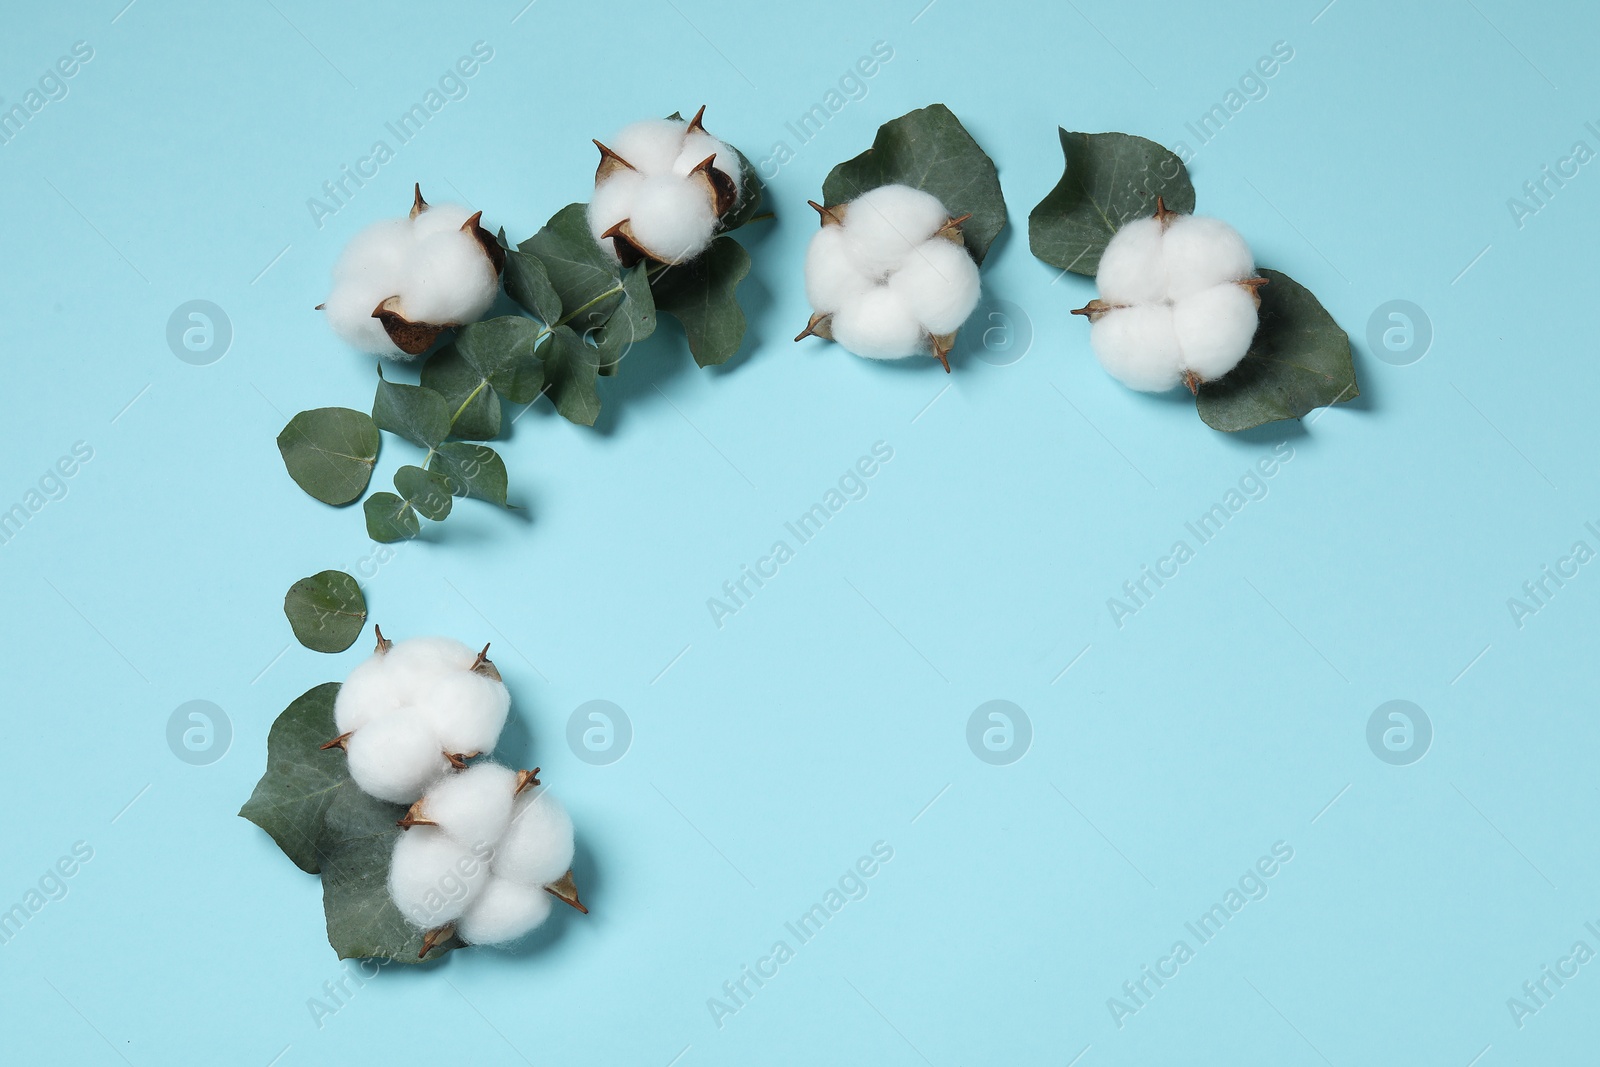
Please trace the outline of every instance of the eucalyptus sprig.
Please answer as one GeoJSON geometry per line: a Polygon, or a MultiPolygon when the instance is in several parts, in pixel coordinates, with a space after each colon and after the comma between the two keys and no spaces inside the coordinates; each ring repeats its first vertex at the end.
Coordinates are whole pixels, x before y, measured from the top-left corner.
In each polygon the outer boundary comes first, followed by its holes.
{"type": "MultiPolygon", "coordinates": [[[[601,410],[598,378],[614,375],[633,346],[654,334],[661,311],[680,321],[692,356],[701,367],[726,363],[742,345],[747,325],[735,291],[750,271],[750,255],[729,234],[759,217],[762,189],[755,170],[744,155],[726,145],[738,160],[738,180],[717,192],[723,199],[710,245],[691,259],[668,263],[638,252],[623,258],[606,251],[591,232],[585,203],[568,204],[528,239],[512,246],[501,229],[492,244],[505,292],[521,313],[439,328],[433,336],[449,337],[426,354],[417,385],[387,381],[381,372],[370,414],[347,408],[321,408],[297,414],[279,435],[278,445],[289,474],[311,497],[341,507],[366,494],[385,430],[426,451],[394,474],[394,491],[376,492],[362,504],[369,535],[378,542],[393,542],[418,536],[422,519],[441,522],[451,514],[453,497],[474,497],[509,509],[507,472],[501,456],[486,444],[504,433],[506,402],[523,408],[547,395],[558,413],[572,423],[593,426],[601,410]]],[[[618,157],[602,148],[601,171],[619,166],[618,157]]],[[[703,134],[704,108],[683,128],[703,134]]],[[[684,123],[676,113],[666,121],[684,123]]]]}

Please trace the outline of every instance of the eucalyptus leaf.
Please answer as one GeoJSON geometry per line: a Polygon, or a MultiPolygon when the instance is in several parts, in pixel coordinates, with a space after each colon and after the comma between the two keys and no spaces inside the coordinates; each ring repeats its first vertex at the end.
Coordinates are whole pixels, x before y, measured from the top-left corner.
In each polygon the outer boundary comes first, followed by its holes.
{"type": "Polygon", "coordinates": [[[288,473],[301,488],[316,499],[332,505],[344,505],[356,499],[365,491],[380,448],[380,434],[371,417],[362,412],[346,408],[331,407],[302,411],[293,417],[278,436],[277,443],[288,473]]]}
{"type": "Polygon", "coordinates": [[[736,287],[750,271],[750,257],[739,242],[727,236],[717,238],[706,252],[691,263],[662,270],[650,282],[657,309],[672,315],[682,324],[691,352],[701,367],[724,363],[738,351],[746,329],[746,320],[735,294],[736,287]]]}
{"type": "Polygon", "coordinates": [[[612,373],[631,347],[651,335],[657,327],[656,309],[649,273],[649,264],[642,262],[623,272],[623,299],[600,326],[586,331],[586,336],[593,339],[594,346],[590,354],[601,374],[612,373]]]}
{"type": "Polygon", "coordinates": [[[506,469],[500,456],[488,447],[464,442],[446,442],[437,449],[429,462],[428,470],[443,476],[446,480],[453,495],[474,497],[506,508],[508,483],[506,469]]]}
{"type": "MultiPolygon", "coordinates": [[[[360,790],[351,778],[343,751],[321,747],[335,737],[334,704],[341,685],[329,682],[307,691],[280,714],[269,730],[267,768],[239,814],[266,831],[293,862],[308,873],[321,875],[328,940],[340,958],[374,957],[417,963],[424,933],[411,926],[394,906],[387,892],[387,874],[404,807],[375,799],[360,790]]],[[[453,937],[429,953],[431,960],[462,945],[453,937]]]]}
{"type": "MultiPolygon", "coordinates": [[[[324,861],[320,872],[328,940],[340,958],[384,958],[403,963],[418,963],[425,932],[411,925],[395,906],[388,890],[388,871],[396,841],[402,831],[396,823],[405,815],[406,806],[384,802],[354,789],[337,791],[324,813],[324,861]]],[[[432,948],[426,958],[431,961],[463,945],[453,937],[432,948]]],[[[342,766],[344,754],[333,752],[342,766]]]]}
{"type": "Polygon", "coordinates": [[[363,505],[368,535],[378,543],[390,543],[410,539],[420,533],[420,524],[416,513],[411,504],[400,496],[389,492],[377,492],[367,498],[363,505]]]}
{"type": "Polygon", "coordinates": [[[560,210],[537,233],[520,244],[519,249],[538,258],[563,306],[559,322],[578,322],[577,328],[581,330],[600,325],[609,314],[611,306],[620,301],[623,290],[620,267],[595,241],[588,227],[586,205],[576,202],[560,210]]]}
{"type": "Polygon", "coordinates": [[[400,467],[394,477],[394,484],[407,503],[424,517],[434,521],[440,521],[448,517],[452,509],[453,497],[447,480],[442,474],[412,465],[400,467]]]}
{"type": "Polygon", "coordinates": [[[356,790],[342,758],[335,759],[318,748],[336,735],[333,707],[340,683],[325,683],[306,692],[287,707],[272,724],[267,740],[267,769],[238,814],[266,831],[295,865],[310,874],[320,873],[323,848],[323,814],[340,790],[356,790]]]}
{"type": "Polygon", "coordinates": [[[1182,160],[1162,146],[1145,138],[1121,133],[1088,134],[1058,130],[1065,161],[1063,178],[1029,215],[1029,242],[1034,255],[1047,263],[1078,274],[1092,276],[1097,273],[1100,257],[1113,234],[1126,222],[1155,214],[1157,197],[1162,197],[1168,210],[1186,214],[1194,211],[1195,193],[1182,160]]]}
{"type": "Polygon", "coordinates": [[[426,386],[444,397],[450,436],[471,440],[492,440],[500,435],[502,424],[502,406],[499,397],[480,372],[465,359],[452,343],[439,348],[422,367],[421,379],[426,386]]]}
{"type": "Polygon", "coordinates": [[[362,631],[368,614],[364,597],[355,579],[342,571],[327,570],[295,582],[284,599],[284,611],[299,642],[306,647],[325,653],[340,652],[350,647],[362,631]]]}
{"type": "Polygon", "coordinates": [[[823,184],[824,201],[830,206],[850,201],[870,190],[888,184],[904,184],[936,196],[954,217],[969,213],[973,216],[961,227],[966,246],[979,265],[1006,222],[1006,208],[995,166],[946,105],[934,104],[889,121],[879,129],[871,149],[833,168],[823,184]]]}
{"type": "Polygon", "coordinates": [[[381,369],[371,417],[378,428],[395,434],[424,448],[432,447],[443,441],[450,433],[450,419],[444,396],[430,388],[390,382],[382,377],[381,369]]]}
{"type": "Polygon", "coordinates": [[[543,386],[543,368],[535,353],[535,343],[544,331],[530,319],[516,315],[493,318],[459,328],[453,341],[434,354],[423,368],[422,381],[444,397],[453,436],[486,440],[498,435],[502,419],[498,395],[520,405],[533,402],[543,386]]]}
{"type": "Polygon", "coordinates": [[[1302,417],[1313,409],[1352,399],[1359,395],[1349,338],[1310,291],[1279,271],[1259,269],[1269,282],[1258,290],[1261,298],[1258,330],[1242,363],[1220,379],[1200,386],[1196,399],[1199,414],[1207,424],[1221,431],[1240,431],[1281,419],[1302,417]]]}
{"type": "Polygon", "coordinates": [[[514,248],[506,250],[506,265],[503,283],[508,296],[545,323],[555,323],[560,319],[562,312],[561,298],[553,286],[542,262],[537,256],[514,248]]]}
{"type": "Polygon", "coordinates": [[[593,349],[567,325],[555,328],[538,352],[544,364],[547,391],[558,412],[571,422],[592,426],[599,414],[600,402],[596,386],[598,362],[593,349]]]}

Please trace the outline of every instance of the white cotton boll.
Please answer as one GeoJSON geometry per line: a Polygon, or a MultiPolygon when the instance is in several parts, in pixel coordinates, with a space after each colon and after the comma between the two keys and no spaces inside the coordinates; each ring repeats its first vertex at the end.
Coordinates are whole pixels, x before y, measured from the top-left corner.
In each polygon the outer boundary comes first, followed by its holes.
{"type": "Polygon", "coordinates": [[[685,176],[708,157],[714,156],[713,167],[731,179],[736,189],[742,191],[739,180],[740,170],[737,154],[725,143],[702,131],[696,131],[685,138],[672,168],[672,173],[685,176]]]}
{"type": "Polygon", "coordinates": [[[690,259],[708,246],[714,234],[716,219],[713,206],[703,187],[675,177],[647,178],[641,185],[633,209],[630,228],[636,243],[664,262],[677,263],[690,259]]]}
{"type": "Polygon", "coordinates": [[[435,679],[417,695],[416,712],[428,724],[445,750],[454,754],[468,755],[493,749],[505,724],[510,704],[509,694],[503,683],[488,676],[468,670],[448,672],[435,679]]]}
{"type": "Polygon", "coordinates": [[[864,269],[879,278],[894,268],[916,247],[934,235],[949,219],[948,213],[938,199],[932,195],[904,185],[886,185],[869,191],[848,204],[843,226],[864,269]]]}
{"type": "Polygon", "coordinates": [[[823,226],[816,232],[808,246],[805,265],[806,294],[811,307],[818,312],[833,313],[850,301],[859,297],[875,286],[875,282],[857,264],[850,243],[841,226],[823,226]]]}
{"type": "Polygon", "coordinates": [[[350,278],[337,282],[323,306],[323,312],[330,327],[340,339],[359,351],[402,359],[412,358],[393,343],[379,320],[373,317],[374,310],[388,297],[396,295],[400,284],[398,277],[386,281],[381,276],[350,278]]]}
{"type": "MultiPolygon", "coordinates": [[[[387,219],[375,223],[358,232],[345,247],[333,268],[333,276],[336,282],[351,280],[368,280],[380,285],[395,285],[399,282],[403,267],[412,245],[412,235],[408,219],[387,219]]],[[[397,288],[385,295],[395,295],[397,288]]]]}
{"type": "Polygon", "coordinates": [[[375,719],[395,711],[408,701],[409,697],[401,675],[383,653],[376,653],[355,667],[340,688],[335,699],[334,710],[335,729],[341,734],[358,730],[375,719]]]}
{"type": "Polygon", "coordinates": [[[1102,252],[1097,270],[1096,281],[1101,298],[1109,303],[1120,304],[1148,303],[1166,299],[1167,269],[1164,257],[1163,224],[1153,216],[1130,222],[1118,229],[1102,252]]]}
{"type": "Polygon", "coordinates": [[[410,263],[403,292],[402,310],[409,321],[439,324],[465,324],[478,320],[491,306],[498,292],[498,277],[491,262],[474,236],[458,229],[438,232],[420,239],[410,263]]]}
{"type": "Polygon", "coordinates": [[[424,687],[437,678],[452,671],[467,671],[477,659],[477,651],[458,641],[447,637],[419,637],[396,642],[387,653],[389,661],[404,679],[414,701],[424,687]]]}
{"type": "Polygon", "coordinates": [[[687,129],[687,123],[666,119],[653,119],[635,123],[618,132],[608,146],[620,157],[642,173],[649,175],[663,175],[670,174],[683,146],[687,129]]]}
{"type": "Polygon", "coordinates": [[[1091,346],[1103,368],[1124,384],[1136,390],[1158,392],[1173,388],[1181,378],[1182,356],[1174,327],[1172,309],[1164,304],[1147,304],[1114,309],[1100,316],[1091,327],[1091,346]]]}
{"type": "Polygon", "coordinates": [[[456,933],[466,943],[482,945],[505,945],[517,940],[543,923],[552,910],[554,898],[542,888],[522,885],[504,878],[492,877],[457,922],[456,933]]]}
{"type": "Polygon", "coordinates": [[[510,824],[495,850],[494,869],[496,874],[529,887],[546,886],[561,878],[570,868],[575,849],[572,821],[560,803],[544,789],[536,789],[518,796],[510,824]]]}
{"type": "Polygon", "coordinates": [[[433,782],[424,798],[422,814],[457,843],[470,847],[481,845],[491,847],[502,837],[511,819],[518,779],[517,772],[499,764],[481,763],[433,782]]]}
{"type": "Polygon", "coordinates": [[[1258,313],[1254,295],[1248,288],[1230,282],[1197,292],[1177,302],[1173,310],[1175,335],[1183,354],[1183,365],[1207,382],[1221,378],[1235,367],[1247,352],[1258,325],[1258,313]]]}
{"type": "Polygon", "coordinates": [[[458,919],[481,895],[491,878],[487,856],[460,844],[429,826],[416,826],[398,835],[389,868],[388,888],[392,900],[407,920],[421,929],[430,930],[458,919]]]}
{"type": "Polygon", "coordinates": [[[977,305],[980,294],[979,269],[965,249],[943,238],[928,240],[914,250],[888,279],[888,288],[903,298],[925,331],[936,336],[946,335],[956,330],[965,322],[977,305]]]}
{"type": "Polygon", "coordinates": [[[613,227],[631,216],[645,178],[638,171],[618,170],[597,186],[586,211],[590,231],[595,240],[613,259],[617,259],[612,241],[601,236],[613,227]]]}
{"type": "Polygon", "coordinates": [[[850,352],[868,359],[896,359],[928,354],[926,333],[913,310],[902,296],[888,288],[880,286],[847,303],[833,314],[831,328],[832,338],[850,352]]]}
{"type": "Polygon", "coordinates": [[[346,743],[347,765],[351,777],[364,792],[379,799],[408,805],[421,797],[429,784],[449,769],[442,745],[428,722],[410,711],[401,711],[372,721],[353,733],[346,743]]]}
{"type": "Polygon", "coordinates": [[[1166,266],[1167,298],[1175,301],[1225,282],[1237,281],[1254,273],[1253,255],[1240,234],[1225,222],[1212,217],[1181,215],[1170,220],[1163,238],[1163,258],[1166,266]]]}
{"type": "Polygon", "coordinates": [[[458,231],[475,212],[466,207],[451,203],[430,205],[413,219],[409,220],[413,237],[417,239],[425,238],[440,233],[458,231]]]}

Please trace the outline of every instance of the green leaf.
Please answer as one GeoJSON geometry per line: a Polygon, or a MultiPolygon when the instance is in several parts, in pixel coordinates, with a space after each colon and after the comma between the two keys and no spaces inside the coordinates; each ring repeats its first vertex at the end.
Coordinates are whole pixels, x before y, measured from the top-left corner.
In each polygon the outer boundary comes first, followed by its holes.
{"type": "Polygon", "coordinates": [[[1208,425],[1222,431],[1240,431],[1277,420],[1301,417],[1316,408],[1350,400],[1359,395],[1348,336],[1311,293],[1283,273],[1263,268],[1258,272],[1270,281],[1259,290],[1261,301],[1258,330],[1242,363],[1219,380],[1201,385],[1196,400],[1199,414],[1208,425]]]}
{"type": "Polygon", "coordinates": [[[289,590],[284,600],[284,611],[299,642],[310,649],[327,653],[338,653],[350,647],[362,631],[367,615],[366,603],[359,586],[353,577],[341,571],[326,570],[296,582],[289,590]]]}
{"type": "Polygon", "coordinates": [[[446,442],[437,449],[429,462],[428,470],[443,476],[453,494],[486,500],[503,507],[507,506],[507,473],[502,459],[489,447],[461,442],[446,442]]]}
{"type": "Polygon", "coordinates": [[[575,203],[561,209],[534,235],[518,245],[521,251],[536,256],[544,266],[549,281],[560,299],[563,311],[558,321],[569,322],[580,316],[586,317],[577,328],[581,330],[603,323],[613,305],[620,301],[623,290],[620,267],[595,241],[588,227],[585,204],[575,203]]]}
{"type": "MultiPolygon", "coordinates": [[[[374,799],[354,785],[343,751],[321,747],[336,736],[333,710],[340,684],[327,682],[306,692],[280,714],[269,730],[267,768],[239,814],[265,830],[296,865],[310,874],[321,874],[328,939],[340,958],[374,957],[416,964],[424,933],[411,926],[392,904],[387,891],[387,874],[404,807],[374,799]]],[[[454,937],[429,953],[431,960],[462,945],[454,937]]]]}
{"type": "Polygon", "coordinates": [[[596,387],[598,358],[594,350],[568,326],[558,326],[538,351],[544,363],[547,391],[558,412],[571,422],[592,426],[598,416],[600,403],[596,387]]]}
{"type": "Polygon", "coordinates": [[[344,505],[358,498],[366,488],[380,448],[380,434],[371,417],[364,413],[346,408],[331,407],[303,411],[294,416],[276,439],[286,468],[296,484],[316,499],[334,505],[344,505]]]}
{"type": "Polygon", "coordinates": [[[422,367],[421,378],[427,387],[436,391],[444,398],[450,428],[449,435],[470,440],[492,440],[500,435],[502,423],[502,406],[498,396],[481,373],[470,365],[452,343],[437,350],[422,367]]]}
{"type": "Polygon", "coordinates": [[[266,770],[238,814],[266,831],[294,863],[309,874],[320,873],[323,848],[323,814],[337,793],[346,789],[358,791],[350,779],[341,754],[321,752],[318,747],[335,737],[333,707],[340,683],[324,683],[303,694],[278,716],[268,733],[266,770]]]}
{"type": "Polygon", "coordinates": [[[688,264],[664,269],[652,279],[651,287],[657,309],[674,316],[682,323],[691,352],[701,367],[727,362],[737,351],[745,334],[746,320],[735,294],[736,287],[750,271],[750,257],[739,242],[727,236],[717,238],[705,254],[688,264]]]}
{"type": "Polygon", "coordinates": [[[543,387],[543,368],[535,353],[535,342],[544,333],[536,323],[522,316],[503,316],[461,327],[452,341],[434,354],[423,367],[422,382],[443,396],[452,435],[475,440],[493,439],[500,433],[502,413],[497,394],[519,405],[533,402],[543,387]]]}
{"type": "Polygon", "coordinates": [[[870,150],[833,168],[823,185],[824,200],[829,206],[850,201],[868,191],[887,184],[906,184],[936,196],[954,217],[969,213],[973,216],[961,228],[967,248],[979,265],[1006,222],[1006,208],[995,166],[945,104],[936,104],[911,112],[881,126],[870,150]]]}
{"type": "Polygon", "coordinates": [[[393,433],[424,448],[430,448],[443,441],[450,433],[450,420],[444,397],[434,389],[391,382],[383,378],[380,368],[378,385],[373,406],[372,419],[379,429],[393,433]]]}
{"type": "Polygon", "coordinates": [[[617,365],[633,346],[652,334],[657,326],[656,308],[647,263],[641,262],[623,273],[623,300],[609,314],[601,326],[588,328],[586,336],[593,339],[595,346],[590,357],[596,364],[600,374],[614,373],[617,365]]]}
{"type": "MultiPolygon", "coordinates": [[[[411,925],[394,904],[387,888],[388,871],[397,838],[402,831],[396,822],[405,815],[406,806],[387,803],[354,789],[338,791],[324,813],[324,860],[321,870],[327,937],[339,958],[384,958],[403,963],[417,963],[425,932],[411,925]]],[[[464,944],[453,937],[430,950],[427,959],[433,960],[464,944]]]]}
{"type": "Polygon", "coordinates": [[[420,533],[420,525],[416,512],[408,501],[393,493],[378,492],[369,497],[363,504],[368,535],[376,542],[389,543],[410,539],[420,533]]]}
{"type": "Polygon", "coordinates": [[[1164,198],[1167,209],[1180,213],[1194,212],[1195,192],[1182,161],[1165,147],[1141,137],[1120,133],[1086,134],[1059,130],[1065,161],[1064,175],[1052,191],[1034,208],[1029,217],[1030,247],[1036,257],[1058,268],[1089,276],[1096,275],[1101,254],[1114,233],[1126,222],[1155,214],[1157,196],[1164,198]]]}
{"type": "Polygon", "coordinates": [[[507,294],[517,303],[546,323],[554,323],[560,319],[562,312],[561,298],[553,286],[542,262],[537,256],[509,247],[506,251],[506,266],[504,274],[504,284],[507,294]]]}
{"type": "Polygon", "coordinates": [[[434,521],[440,521],[449,516],[453,500],[448,481],[442,474],[412,465],[400,467],[394,477],[394,484],[407,503],[423,516],[434,521]]]}

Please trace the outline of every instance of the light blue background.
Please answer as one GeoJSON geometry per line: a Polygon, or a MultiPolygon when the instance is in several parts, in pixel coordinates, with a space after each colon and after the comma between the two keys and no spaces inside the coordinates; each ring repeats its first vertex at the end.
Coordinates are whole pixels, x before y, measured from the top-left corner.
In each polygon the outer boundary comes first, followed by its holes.
{"type": "MultiPolygon", "coordinates": [[[[1600,1033],[1600,962],[1591,962],[1519,1030],[1505,1002],[1600,923],[1593,645],[1600,567],[1591,563],[1518,629],[1506,603],[1600,519],[1594,457],[1596,164],[1586,167],[1519,229],[1506,202],[1584,138],[1596,150],[1595,10],[1575,2],[1531,12],[1507,0],[1110,5],[906,0],[877,4],[480,2],[406,15],[385,4],[97,2],[14,10],[0,44],[0,95],[10,104],[80,39],[95,56],[1,153],[6,373],[0,509],[17,502],[79,440],[95,455],[0,553],[8,769],[0,779],[0,907],[18,900],[78,840],[95,856],[0,952],[7,1059],[26,1064],[306,1064],[407,1059],[506,1064],[1547,1064],[1591,1061],[1600,1033]],[[371,402],[372,363],[342,350],[315,313],[337,250],[364,223],[405,210],[415,179],[434,200],[464,199],[519,239],[586,190],[598,137],[635,118],[709,104],[707,124],[757,159],[878,40],[895,56],[769,184],[779,221],[751,233],[750,344],[725,370],[697,371],[673,326],[628,357],[595,431],[566,424],[541,402],[501,441],[522,518],[473,502],[363,579],[374,616],[395,637],[431,631],[491,642],[519,708],[507,757],[537,764],[577,818],[588,918],[563,913],[535,950],[458,952],[436,968],[385,970],[318,1027],[307,1002],[342,971],[324,938],[319,888],[236,812],[262,771],[269,723],[296,694],[345,673],[367,646],[330,658],[293,645],[279,603],[295,578],[371,555],[359,512],[316,505],[286,478],[272,439],[295,410],[371,402]],[[1061,174],[1056,128],[1133,131],[1172,144],[1280,40],[1295,56],[1190,164],[1202,209],[1233,221],[1266,262],[1310,286],[1356,343],[1362,398],[1307,421],[1229,437],[1200,424],[1187,398],[1135,395],[1101,373],[1070,310],[1093,293],[1028,254],[1025,216],[1061,174]],[[1023,309],[1034,339],[1020,363],[882,366],[792,336],[807,319],[799,270],[822,177],[894,115],[945,101],[999,164],[1012,224],[985,268],[986,289],[1023,309]],[[880,440],[895,454],[854,502],[719,631],[705,603],[880,440]],[[321,230],[305,204],[480,39],[494,59],[321,230]],[[1123,628],[1105,606],[1262,456],[1286,440],[1294,459],[1123,628]],[[706,1005],[879,840],[895,858],[720,1030],[706,1005]],[[1295,858],[1120,1030],[1106,1005],[1279,840],[1295,858]],[[180,362],[164,340],[171,311],[192,298],[219,303],[235,330],[227,356],[207,367],[180,362]],[[632,750],[609,767],[580,762],[564,741],[571,710],[603,697],[632,717],[632,750]],[[1367,748],[1367,717],[1388,699],[1416,701],[1436,730],[1425,759],[1392,767],[1367,748]],[[235,735],[220,762],[190,767],[167,749],[167,717],[192,698],[225,708],[235,735]],[[991,767],[967,748],[967,717],[991,698],[1025,708],[1035,736],[1019,763],[991,767]],[[1375,359],[1366,324],[1392,298],[1420,304],[1436,332],[1425,359],[1404,367],[1375,359]]],[[[390,438],[374,486],[414,453],[390,438]]]]}

